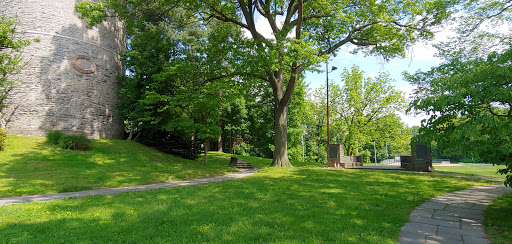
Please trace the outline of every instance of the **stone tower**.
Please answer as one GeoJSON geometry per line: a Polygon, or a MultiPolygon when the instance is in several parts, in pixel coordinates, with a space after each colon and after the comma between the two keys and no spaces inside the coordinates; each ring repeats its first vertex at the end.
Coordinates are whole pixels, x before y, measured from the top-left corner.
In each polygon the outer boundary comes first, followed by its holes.
{"type": "Polygon", "coordinates": [[[118,97],[116,76],[124,71],[117,53],[125,48],[125,35],[123,26],[119,21],[111,20],[91,29],[87,29],[84,21],[78,18],[78,14],[74,10],[75,3],[82,0],[0,0],[0,14],[8,16],[17,15],[17,31],[23,39],[36,40],[24,49],[24,57],[29,64],[18,77],[21,81],[9,96],[9,106],[0,117],[0,125],[6,128],[10,134],[42,136],[49,130],[60,130],[66,133],[83,134],[90,138],[121,138],[123,131],[122,122],[117,112],[118,97]]]}

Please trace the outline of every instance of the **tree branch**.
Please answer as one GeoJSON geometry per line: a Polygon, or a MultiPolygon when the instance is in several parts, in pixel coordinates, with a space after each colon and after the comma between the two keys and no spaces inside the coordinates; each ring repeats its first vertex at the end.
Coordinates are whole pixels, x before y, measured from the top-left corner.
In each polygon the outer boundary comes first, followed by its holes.
{"type": "Polygon", "coordinates": [[[285,18],[284,25],[290,25],[290,22],[292,17],[298,9],[298,5],[294,5],[295,1],[296,0],[291,0],[289,3],[287,10],[287,16],[285,18]]]}
{"type": "Polygon", "coordinates": [[[296,39],[299,40],[301,39],[301,31],[303,20],[303,0],[298,0],[298,16],[296,20],[297,20],[296,33],[296,39]]]}
{"type": "Polygon", "coordinates": [[[249,26],[246,24],[240,21],[230,17],[226,16],[225,14],[213,7],[210,8],[216,13],[209,13],[210,16],[224,22],[230,22],[235,24],[239,26],[248,30],[249,30],[249,26]]]}
{"type": "Polygon", "coordinates": [[[353,38],[353,34],[359,31],[361,31],[371,26],[380,23],[378,22],[373,22],[357,27],[350,31],[350,32],[347,37],[330,47],[327,50],[319,52],[318,55],[318,56],[322,56],[326,54],[329,54],[333,52],[343,45],[349,42],[351,42],[352,44],[353,38]]]}
{"type": "MultiPolygon", "coordinates": [[[[259,33],[257,31],[255,26],[254,17],[254,13],[251,14],[252,11],[249,11],[248,6],[246,5],[244,0],[238,0],[239,6],[240,4],[240,9],[241,9],[245,19],[247,23],[248,29],[251,33],[254,39],[257,40],[258,40],[264,37],[259,33]]],[[[250,4],[252,4],[252,1],[249,1],[250,4]]]]}
{"type": "MultiPolygon", "coordinates": [[[[317,14],[312,14],[305,16],[303,16],[302,21],[306,21],[312,19],[319,18],[323,18],[331,16],[327,14],[315,13],[317,14]]],[[[299,21],[296,19],[290,22],[291,27],[292,26],[296,26],[297,25],[297,21],[299,21]]]]}

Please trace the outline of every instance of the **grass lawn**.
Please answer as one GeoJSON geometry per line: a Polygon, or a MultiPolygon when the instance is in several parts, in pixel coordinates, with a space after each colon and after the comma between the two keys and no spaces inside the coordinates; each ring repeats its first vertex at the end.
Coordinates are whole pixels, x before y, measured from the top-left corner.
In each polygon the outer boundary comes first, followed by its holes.
{"type": "Polygon", "coordinates": [[[507,177],[498,173],[497,174],[497,170],[506,167],[503,165],[496,166],[494,165],[487,165],[479,164],[481,165],[473,164],[434,164],[434,172],[454,174],[472,175],[490,177],[501,178],[505,179],[507,177]]]}
{"type": "Polygon", "coordinates": [[[304,168],[295,167],[290,169],[264,168],[254,175],[238,180],[185,187],[162,189],[144,192],[134,192],[108,196],[97,196],[59,200],[43,203],[33,203],[0,207],[0,243],[85,243],[104,242],[127,243],[198,243],[202,242],[231,243],[261,243],[276,242],[295,243],[306,242],[311,243],[328,242],[351,243],[397,243],[401,226],[406,222],[411,211],[423,202],[438,195],[490,182],[478,179],[473,182],[442,176],[401,172],[366,171],[304,168]]]}
{"type": "Polygon", "coordinates": [[[201,160],[196,161],[183,159],[162,153],[137,143],[121,140],[93,140],[93,151],[76,151],[61,149],[45,142],[45,138],[16,136],[8,136],[8,141],[6,151],[0,151],[0,197],[75,191],[103,188],[145,184],[206,177],[230,173],[239,170],[229,168],[229,158],[223,157],[210,157],[209,163],[206,167],[201,160]]]}
{"type": "MultiPolygon", "coordinates": [[[[65,199],[48,202],[0,206],[0,243],[195,243],[199,242],[254,243],[280,242],[291,243],[303,242],[376,243],[396,243],[401,228],[414,208],[433,197],[449,192],[495,182],[481,179],[455,178],[439,175],[396,172],[325,169],[323,164],[314,164],[293,162],[296,167],[287,169],[269,168],[271,160],[244,156],[237,156],[242,160],[249,162],[260,170],[257,174],[238,180],[141,192],[130,192],[114,195],[65,199]]],[[[136,143],[116,140],[96,140],[93,145],[94,150],[85,152],[64,150],[45,143],[43,138],[9,136],[8,150],[0,153],[0,195],[5,196],[57,192],[153,183],[157,182],[196,178],[224,174],[234,171],[228,167],[230,154],[210,153],[209,166],[203,166],[201,161],[186,160],[163,154],[136,143]]]]}
{"type": "Polygon", "coordinates": [[[508,244],[512,243],[512,194],[505,194],[492,202],[489,206],[485,212],[485,219],[484,223],[487,233],[493,244],[508,244]]]}

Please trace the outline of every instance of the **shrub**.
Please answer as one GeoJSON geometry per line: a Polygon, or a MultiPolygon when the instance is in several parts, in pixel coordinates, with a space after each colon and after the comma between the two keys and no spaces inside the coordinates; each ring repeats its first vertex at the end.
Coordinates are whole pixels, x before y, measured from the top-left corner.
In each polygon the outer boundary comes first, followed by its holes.
{"type": "Polygon", "coordinates": [[[64,148],[62,149],[81,150],[88,150],[92,149],[91,142],[89,139],[82,135],[64,135],[59,139],[58,143],[59,147],[64,148]]]}
{"type": "Polygon", "coordinates": [[[236,146],[235,149],[235,154],[245,156],[250,156],[251,148],[252,150],[251,146],[245,143],[243,143],[241,144],[236,146]]]}
{"type": "Polygon", "coordinates": [[[65,134],[60,131],[56,130],[58,131],[49,131],[47,134],[47,141],[51,143],[51,144],[58,145],[60,140],[65,134]]]}
{"type": "Polygon", "coordinates": [[[162,152],[178,156],[187,159],[197,159],[199,154],[201,153],[200,146],[200,140],[192,140],[190,135],[186,135],[182,133],[176,132],[170,132],[162,130],[155,128],[148,128],[141,131],[139,136],[136,137],[136,141],[146,146],[153,147],[158,150],[162,152]]]}
{"type": "Polygon", "coordinates": [[[5,146],[7,142],[7,134],[5,130],[1,129],[0,130],[0,151],[3,151],[5,148],[5,146]]]}

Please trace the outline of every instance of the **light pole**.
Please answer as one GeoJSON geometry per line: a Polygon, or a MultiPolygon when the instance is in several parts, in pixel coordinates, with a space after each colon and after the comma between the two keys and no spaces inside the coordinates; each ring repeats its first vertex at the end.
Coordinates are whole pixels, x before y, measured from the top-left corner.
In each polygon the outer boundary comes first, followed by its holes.
{"type": "Polygon", "coordinates": [[[329,116],[329,87],[328,74],[333,71],[337,69],[337,67],[336,66],[332,66],[331,69],[331,71],[329,71],[328,66],[328,59],[326,62],[326,78],[327,100],[326,107],[327,105],[327,145],[331,144],[330,143],[330,133],[329,116]]]}

